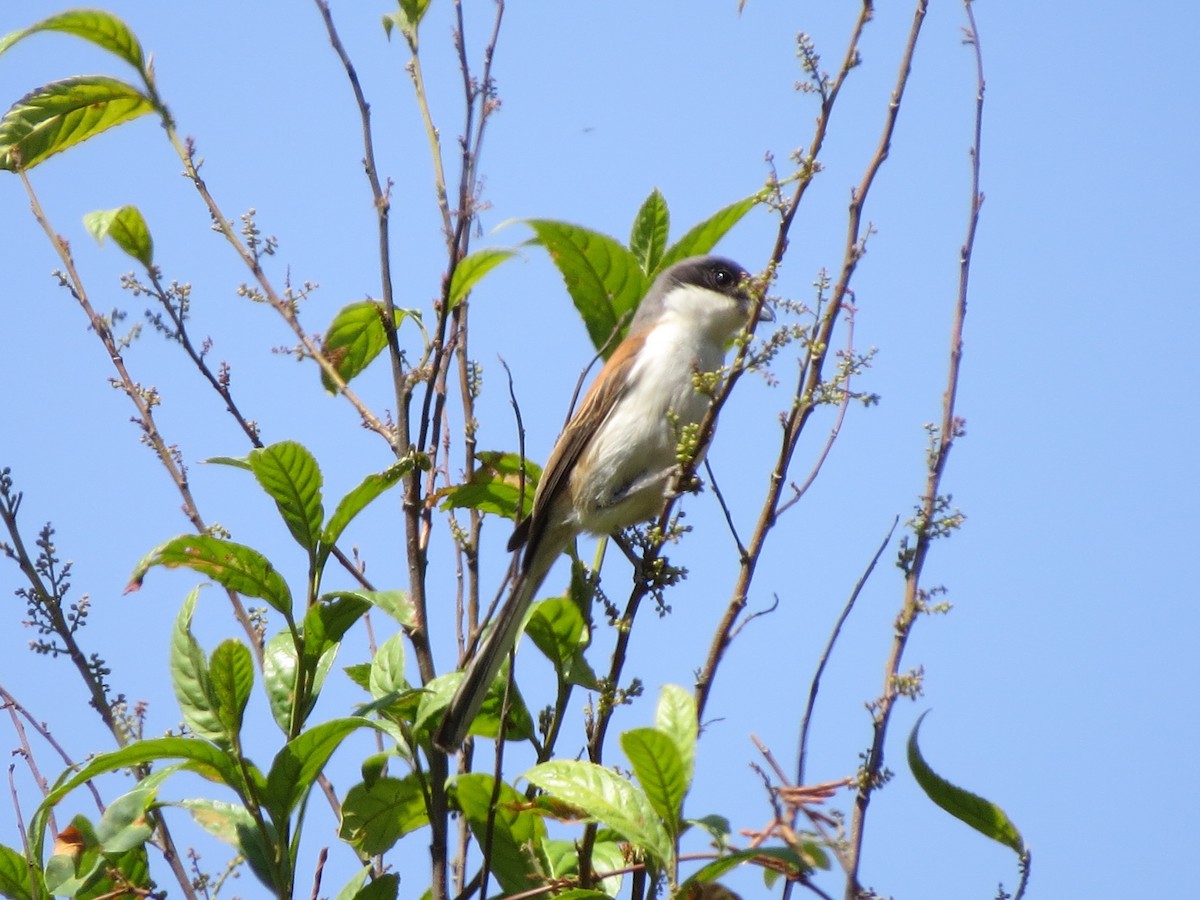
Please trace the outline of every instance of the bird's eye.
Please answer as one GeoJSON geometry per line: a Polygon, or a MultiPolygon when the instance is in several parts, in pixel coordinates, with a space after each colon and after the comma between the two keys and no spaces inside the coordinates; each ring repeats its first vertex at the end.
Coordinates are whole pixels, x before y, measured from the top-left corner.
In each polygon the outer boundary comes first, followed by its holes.
{"type": "Polygon", "coordinates": [[[732,286],[735,280],[732,272],[726,268],[718,268],[714,274],[714,279],[717,286],[722,288],[726,288],[732,286]]]}

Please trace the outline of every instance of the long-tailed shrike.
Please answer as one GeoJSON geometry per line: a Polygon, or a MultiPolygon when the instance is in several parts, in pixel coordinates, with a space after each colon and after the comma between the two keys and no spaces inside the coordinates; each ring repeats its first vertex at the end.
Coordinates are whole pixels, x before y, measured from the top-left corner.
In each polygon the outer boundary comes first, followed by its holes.
{"type": "MultiPolygon", "coordinates": [[[[470,663],[436,735],[435,744],[450,753],[462,744],[491,684],[516,641],[532,598],[560,553],[581,532],[606,535],[655,516],[660,511],[677,469],[677,450],[682,427],[701,421],[711,401],[695,387],[694,375],[716,371],[722,364],[727,343],[747,324],[752,304],[744,268],[725,258],[706,256],[686,259],[667,268],[655,280],[632,320],[627,337],[617,346],[556,443],[537,487],[531,515],[518,525],[509,543],[509,550],[525,547],[514,589],[470,663]]],[[[771,311],[763,305],[759,320],[773,319],[771,311]]]]}

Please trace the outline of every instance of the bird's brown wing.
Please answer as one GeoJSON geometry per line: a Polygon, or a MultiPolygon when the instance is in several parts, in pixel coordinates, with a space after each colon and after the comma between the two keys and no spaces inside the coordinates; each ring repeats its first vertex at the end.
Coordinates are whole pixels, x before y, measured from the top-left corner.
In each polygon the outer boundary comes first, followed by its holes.
{"type": "Polygon", "coordinates": [[[531,559],[549,524],[549,514],[556,501],[569,490],[571,476],[577,463],[603,422],[619,399],[630,387],[630,375],[638,354],[645,341],[645,333],[628,336],[616,349],[603,368],[558,439],[543,470],[530,517],[518,525],[509,544],[511,551],[528,539],[524,560],[531,559]]]}

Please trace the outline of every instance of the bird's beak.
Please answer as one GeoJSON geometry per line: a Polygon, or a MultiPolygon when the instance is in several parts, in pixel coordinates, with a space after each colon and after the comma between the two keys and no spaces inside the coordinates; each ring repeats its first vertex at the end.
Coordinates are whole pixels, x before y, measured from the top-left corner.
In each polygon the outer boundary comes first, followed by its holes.
{"type": "Polygon", "coordinates": [[[764,303],[760,306],[757,318],[757,322],[771,322],[775,321],[776,317],[772,309],[764,299],[764,303]]]}

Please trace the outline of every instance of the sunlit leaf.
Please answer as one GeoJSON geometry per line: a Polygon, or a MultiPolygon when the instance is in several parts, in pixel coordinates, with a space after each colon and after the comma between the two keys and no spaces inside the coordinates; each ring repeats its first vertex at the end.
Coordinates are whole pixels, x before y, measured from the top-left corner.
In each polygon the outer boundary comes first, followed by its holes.
{"type": "Polygon", "coordinates": [[[627,314],[631,314],[647,290],[649,282],[633,253],[609,236],[578,226],[550,220],[533,219],[525,221],[536,233],[536,242],[545,247],[562,276],[569,294],[584,322],[594,346],[598,349],[605,347],[605,357],[617,346],[613,336],[627,314]]]}
{"type": "Polygon", "coordinates": [[[253,688],[254,676],[254,666],[250,650],[242,643],[233,639],[226,639],[214,650],[209,665],[209,679],[212,696],[217,702],[216,712],[224,727],[232,738],[236,738],[241,730],[243,715],[253,688]]]}
{"type": "Polygon", "coordinates": [[[354,894],[352,900],[396,900],[399,894],[400,874],[393,872],[388,872],[376,878],[364,886],[354,894]]]}
{"type": "Polygon", "coordinates": [[[365,613],[371,605],[367,598],[352,592],[337,592],[323,596],[307,612],[303,623],[304,655],[307,661],[315,661],[330,647],[338,644],[344,635],[365,613]]]}
{"type": "Polygon", "coordinates": [[[375,499],[399,482],[413,467],[413,462],[409,457],[397,461],[382,472],[368,475],[362,482],[343,497],[338,503],[321,535],[322,550],[319,564],[323,565],[332,549],[352,520],[375,499]]]}
{"type": "Polygon", "coordinates": [[[689,787],[678,751],[672,739],[664,733],[652,728],[637,728],[621,734],[621,746],[631,764],[636,777],[650,803],[671,834],[677,836],[682,813],[683,801],[689,787]]]}
{"type": "Polygon", "coordinates": [[[644,202],[635,218],[630,239],[630,249],[638,261],[643,273],[648,277],[657,271],[666,248],[669,232],[669,213],[665,199],[658,189],[654,189],[644,202]]]}
{"type": "Polygon", "coordinates": [[[691,784],[694,772],[695,749],[698,737],[698,717],[694,694],[676,685],[664,685],[656,708],[655,727],[673,740],[682,765],[685,782],[691,784]]]}
{"type": "Polygon", "coordinates": [[[333,753],[349,734],[360,728],[373,726],[370,721],[363,718],[350,717],[325,721],[298,735],[276,754],[267,777],[266,800],[275,821],[282,821],[287,818],[315,783],[316,779],[333,753]]]}
{"type": "Polygon", "coordinates": [[[0,120],[0,170],[31,169],[55,153],[61,152],[113,127],[154,111],[152,102],[137,89],[122,81],[104,76],[79,76],[41,86],[17,101],[0,120]]]}
{"type": "Polygon", "coordinates": [[[534,605],[524,631],[539,649],[549,658],[562,678],[567,682],[591,689],[598,688],[596,675],[581,653],[590,641],[588,628],[577,604],[569,597],[559,597],[545,600],[534,605]]]}
{"type": "Polygon", "coordinates": [[[456,307],[485,275],[501,263],[516,255],[515,251],[497,248],[486,248],[474,252],[463,258],[455,268],[451,281],[449,293],[449,309],[456,307]]]}
{"type": "Polygon", "coordinates": [[[673,858],[673,844],[661,820],[646,794],[629,781],[610,770],[590,762],[560,759],[538,765],[524,774],[527,780],[551,794],[554,798],[583,810],[589,817],[604,824],[652,858],[662,867],[671,870],[673,858]]]}
{"type": "Polygon", "coordinates": [[[404,669],[405,662],[404,635],[402,631],[392,635],[378,648],[372,660],[369,684],[372,696],[377,699],[401,691],[407,690],[409,686],[405,678],[404,669]]]}
{"type": "Polygon", "coordinates": [[[539,846],[546,836],[546,828],[542,817],[529,809],[526,797],[502,781],[493,806],[496,782],[489,774],[476,773],[457,776],[453,783],[454,795],[480,847],[490,840],[490,867],[504,891],[513,894],[529,889],[530,862],[528,844],[539,846]]]}
{"type": "Polygon", "coordinates": [[[446,489],[439,493],[442,509],[469,508],[510,518],[517,517],[518,507],[522,517],[529,514],[540,468],[526,461],[524,488],[521,482],[521,460],[517,454],[483,450],[475,456],[479,464],[467,482],[446,489]]]}
{"type": "MultiPolygon", "coordinates": [[[[334,367],[343,381],[348,383],[365,369],[370,362],[387,346],[387,336],[384,325],[386,315],[384,306],[380,301],[368,300],[349,304],[337,313],[324,336],[322,351],[326,358],[334,367]]],[[[328,393],[336,393],[337,388],[323,371],[322,382],[328,393]]]]}
{"type": "Polygon", "coordinates": [[[272,715],[276,723],[285,734],[291,730],[294,712],[293,708],[296,701],[296,683],[299,663],[293,638],[290,631],[285,630],[271,638],[264,647],[262,665],[264,685],[272,715]]]}
{"type": "Polygon", "coordinates": [[[137,207],[130,205],[126,205],[115,209],[97,211],[84,215],[83,222],[88,231],[102,244],[106,237],[110,237],[123,251],[149,268],[153,262],[153,243],[147,223],[137,207]]]}
{"type": "Polygon", "coordinates": [[[928,797],[938,806],[986,836],[1012,849],[1019,855],[1025,855],[1025,845],[1017,828],[1001,808],[981,797],[949,782],[932,770],[923,757],[918,746],[918,734],[921,724],[928,712],[924,712],[918,719],[909,737],[907,748],[908,762],[915,778],[928,797]]]}
{"type": "Polygon", "coordinates": [[[176,619],[170,642],[170,669],[173,689],[185,722],[195,735],[228,746],[229,736],[219,717],[209,681],[208,662],[202,648],[191,633],[190,624],[200,591],[197,587],[189,593],[176,619]]]}
{"type": "Polygon", "coordinates": [[[41,32],[53,31],[70,34],[83,38],[113,53],[140,71],[144,69],[144,55],[141,45],[133,33],[123,21],[111,13],[96,9],[73,9],[44,19],[24,29],[12,32],[0,38],[0,54],[25,37],[41,32]]]}
{"type": "Polygon", "coordinates": [[[149,569],[155,566],[171,568],[185,567],[211,578],[227,588],[247,596],[264,600],[277,610],[290,615],[292,605],[291,594],[285,581],[264,556],[247,546],[204,535],[187,534],[171,539],[153,550],[137,564],[125,592],[139,589],[149,569]]]}
{"type": "Polygon", "coordinates": [[[398,590],[384,591],[364,591],[337,592],[336,596],[353,596],[361,599],[385,612],[400,624],[406,627],[414,627],[416,620],[416,613],[415,606],[405,591],[398,590]]]}
{"type": "Polygon", "coordinates": [[[268,833],[265,839],[254,818],[244,806],[224,801],[199,798],[181,800],[174,804],[188,810],[196,822],[216,837],[236,849],[246,860],[257,877],[267,886],[273,888],[270,845],[277,839],[275,829],[269,821],[264,823],[268,833]]]}
{"type": "Polygon", "coordinates": [[[733,228],[758,201],[758,195],[753,195],[722,208],[707,219],[692,228],[678,241],[667,249],[660,263],[659,271],[685,258],[709,253],[721,238],[733,228]]]}
{"type": "Polygon", "coordinates": [[[31,896],[29,892],[29,879],[32,872],[34,878],[38,878],[36,868],[31,868],[24,855],[4,845],[0,845],[0,895],[11,900],[28,900],[31,896]]]}
{"type": "Polygon", "coordinates": [[[382,777],[369,786],[363,782],[351,787],[342,803],[342,819],[338,835],[361,853],[370,856],[386,852],[403,836],[428,823],[428,816],[420,781],[414,774],[404,778],[382,777]]]}
{"type": "Polygon", "coordinates": [[[146,812],[155,799],[156,791],[139,787],[121,796],[109,804],[96,828],[96,839],[105,853],[122,853],[143,845],[153,832],[146,812]]]}
{"type": "Polygon", "coordinates": [[[320,469],[314,457],[304,446],[294,441],[284,441],[251,451],[248,461],[257,481],[275,502],[289,530],[297,542],[310,554],[314,554],[321,535],[324,517],[321,488],[323,479],[320,469]]]}

